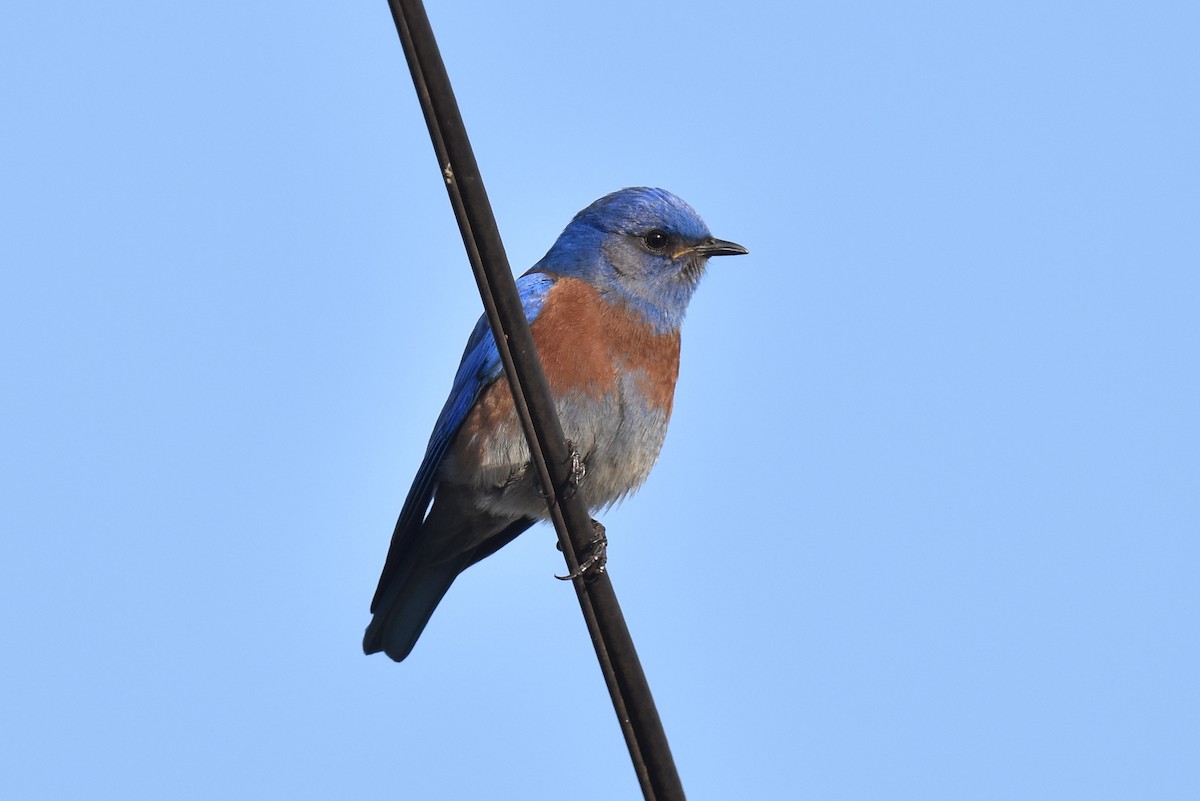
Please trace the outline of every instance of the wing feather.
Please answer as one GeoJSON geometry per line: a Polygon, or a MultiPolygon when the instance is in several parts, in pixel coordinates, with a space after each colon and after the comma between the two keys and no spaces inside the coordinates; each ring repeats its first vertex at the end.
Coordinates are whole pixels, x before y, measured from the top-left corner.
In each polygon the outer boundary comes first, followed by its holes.
{"type": "MultiPolygon", "coordinates": [[[[404,503],[396,525],[378,587],[371,605],[372,614],[376,611],[386,587],[394,581],[402,578],[411,561],[407,557],[419,549],[423,522],[434,494],[440,467],[447,451],[478,397],[492,382],[500,378],[503,371],[497,347],[485,316],[481,316],[469,338],[448,398],[435,425],[422,462],[404,503]]],[[[537,317],[555,279],[545,274],[530,272],[517,279],[517,286],[525,314],[530,323],[537,317]]]]}

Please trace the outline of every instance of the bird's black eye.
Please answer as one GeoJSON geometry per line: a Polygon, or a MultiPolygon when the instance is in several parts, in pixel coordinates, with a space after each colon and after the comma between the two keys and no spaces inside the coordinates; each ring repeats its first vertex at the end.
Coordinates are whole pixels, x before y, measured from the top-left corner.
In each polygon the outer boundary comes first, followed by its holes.
{"type": "Polygon", "coordinates": [[[644,235],[643,240],[647,248],[653,252],[664,252],[668,243],[668,238],[667,234],[660,230],[654,229],[644,235]]]}

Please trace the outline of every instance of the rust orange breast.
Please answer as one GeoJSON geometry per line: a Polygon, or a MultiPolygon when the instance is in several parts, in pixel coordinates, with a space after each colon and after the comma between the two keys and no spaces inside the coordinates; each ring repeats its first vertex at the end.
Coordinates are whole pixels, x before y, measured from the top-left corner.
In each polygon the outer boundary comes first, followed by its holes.
{"type": "MultiPolygon", "coordinates": [[[[607,303],[593,286],[574,278],[560,278],[550,289],[540,313],[530,327],[552,393],[557,399],[572,398],[600,401],[619,392],[620,375],[631,376],[643,405],[670,415],[679,363],[680,333],[659,334],[620,305],[607,303]]],[[[462,463],[481,464],[487,460],[483,451],[505,440],[518,439],[524,445],[507,380],[502,375],[482,392],[461,427],[453,449],[462,463]]]]}
{"type": "Polygon", "coordinates": [[[678,372],[680,345],[679,333],[659,334],[623,306],[606,302],[594,287],[575,278],[560,278],[551,289],[545,304],[530,328],[552,391],[558,396],[574,391],[594,399],[616,391],[619,373],[625,372],[638,375],[638,388],[650,406],[670,410],[678,372]]]}

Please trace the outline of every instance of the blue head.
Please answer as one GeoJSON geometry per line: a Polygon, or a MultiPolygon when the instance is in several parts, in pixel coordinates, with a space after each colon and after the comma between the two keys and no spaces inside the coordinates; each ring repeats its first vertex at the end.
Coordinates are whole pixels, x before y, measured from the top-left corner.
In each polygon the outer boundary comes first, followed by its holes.
{"type": "Polygon", "coordinates": [[[531,271],[582,279],[596,287],[607,301],[632,307],[660,333],[676,330],[681,323],[688,303],[711,255],[747,254],[745,247],[714,238],[696,212],[678,197],[662,189],[638,187],[622,189],[599,199],[577,214],[542,260],[531,271]]]}

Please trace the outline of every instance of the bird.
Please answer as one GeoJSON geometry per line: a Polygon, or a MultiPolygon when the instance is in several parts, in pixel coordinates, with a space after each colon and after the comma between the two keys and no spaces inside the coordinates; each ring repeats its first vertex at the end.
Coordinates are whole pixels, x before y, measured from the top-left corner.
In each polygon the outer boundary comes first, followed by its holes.
{"type": "MultiPolygon", "coordinates": [[[[517,280],[516,285],[566,438],[569,442],[592,514],[612,506],[643,484],[660,454],[671,413],[680,355],[680,329],[687,307],[711,257],[749,253],[741,244],[715,238],[689,204],[664,189],[631,186],[600,198],[575,215],[543,258],[517,280]]],[[[439,602],[460,573],[495,552],[548,515],[545,495],[530,464],[530,454],[488,323],[482,316],[471,333],[450,390],[398,519],[370,610],[373,615],[362,640],[365,654],[383,652],[398,663],[408,657],[439,602]]]]}

